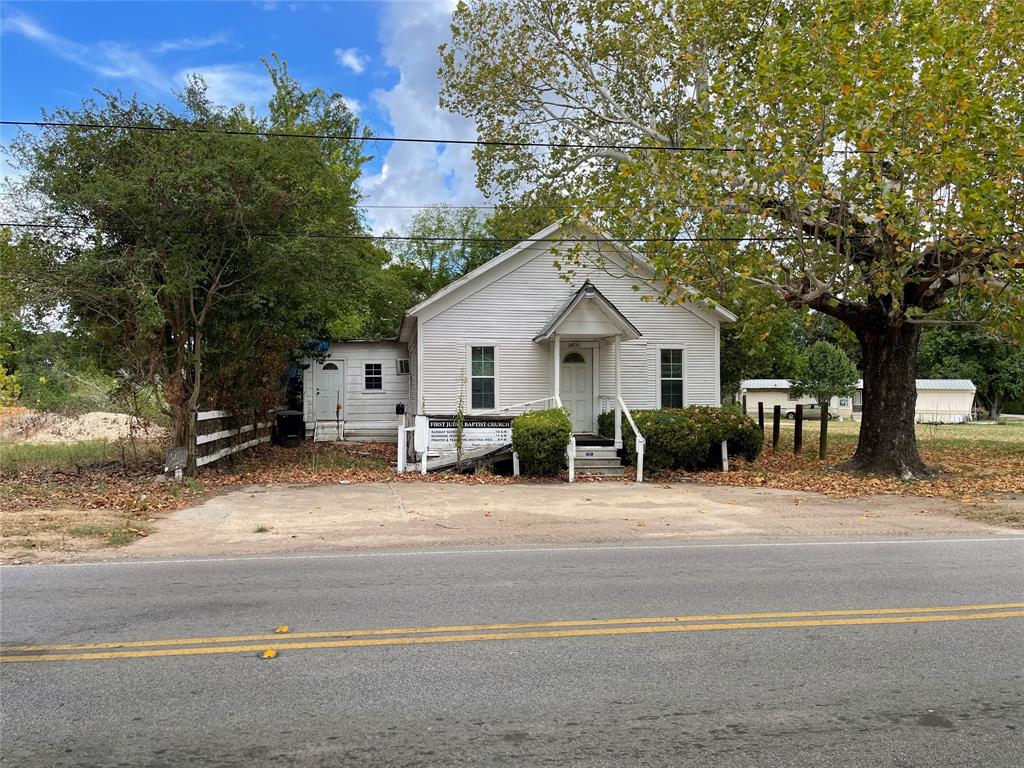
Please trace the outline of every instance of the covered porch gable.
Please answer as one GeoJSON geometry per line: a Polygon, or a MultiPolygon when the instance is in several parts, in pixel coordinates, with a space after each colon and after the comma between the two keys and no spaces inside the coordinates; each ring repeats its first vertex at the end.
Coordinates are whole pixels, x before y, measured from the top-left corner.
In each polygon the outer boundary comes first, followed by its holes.
{"type": "Polygon", "coordinates": [[[621,342],[640,339],[643,335],[622,312],[590,282],[586,281],[550,319],[533,339],[534,343],[547,344],[550,349],[552,399],[567,411],[576,433],[593,433],[597,431],[597,418],[600,411],[599,396],[599,356],[602,348],[611,349],[614,371],[615,448],[622,448],[620,419],[624,404],[622,396],[622,365],[621,342]]]}

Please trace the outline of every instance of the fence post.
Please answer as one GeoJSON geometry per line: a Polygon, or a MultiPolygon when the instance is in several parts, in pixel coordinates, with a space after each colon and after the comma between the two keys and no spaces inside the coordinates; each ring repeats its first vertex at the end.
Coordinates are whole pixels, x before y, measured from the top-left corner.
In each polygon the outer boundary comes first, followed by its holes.
{"type": "Polygon", "coordinates": [[[827,436],[829,416],[829,405],[827,402],[821,406],[819,442],[819,459],[824,460],[827,456],[827,436]]]}
{"type": "Polygon", "coordinates": [[[187,454],[186,474],[190,477],[195,477],[197,473],[197,441],[198,423],[197,419],[198,413],[193,411],[188,414],[188,424],[186,437],[185,441],[187,454]]]}
{"type": "Polygon", "coordinates": [[[575,483],[575,460],[576,444],[575,437],[571,437],[567,446],[568,474],[568,483],[575,483]]]}
{"type": "Polygon", "coordinates": [[[775,405],[773,409],[772,440],[773,451],[778,449],[780,437],[781,405],[775,405]]]}
{"type": "Polygon", "coordinates": [[[520,467],[518,454],[514,451],[512,452],[513,472],[513,476],[520,476],[520,467]]]}
{"type": "Polygon", "coordinates": [[[802,433],[803,419],[803,405],[798,403],[795,407],[794,442],[794,454],[799,456],[802,452],[802,447],[803,437],[802,433]]]}
{"type": "Polygon", "coordinates": [[[636,482],[643,483],[644,454],[645,446],[645,440],[643,437],[639,437],[636,441],[637,461],[636,482]]]}
{"type": "Polygon", "coordinates": [[[397,439],[397,452],[398,452],[396,469],[398,473],[403,473],[406,471],[407,435],[404,423],[404,416],[399,417],[397,439]]]}
{"type": "Polygon", "coordinates": [[[729,472],[729,464],[728,447],[727,440],[723,440],[721,443],[721,448],[722,470],[724,472],[729,472]]]}
{"type": "Polygon", "coordinates": [[[765,430],[764,409],[764,403],[759,401],[757,410],[758,412],[758,425],[763,435],[765,430]]]}

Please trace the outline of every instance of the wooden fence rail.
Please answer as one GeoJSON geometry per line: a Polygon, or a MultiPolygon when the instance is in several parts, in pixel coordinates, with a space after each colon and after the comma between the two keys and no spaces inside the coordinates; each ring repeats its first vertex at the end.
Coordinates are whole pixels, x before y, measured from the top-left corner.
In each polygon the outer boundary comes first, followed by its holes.
{"type": "Polygon", "coordinates": [[[188,445],[168,451],[165,467],[166,473],[179,477],[191,466],[200,467],[211,464],[232,455],[270,441],[273,422],[272,412],[263,415],[261,420],[259,414],[235,415],[225,410],[196,411],[193,415],[193,438],[188,445]]]}
{"type": "Polygon", "coordinates": [[[268,414],[263,416],[264,421],[256,421],[259,417],[254,414],[248,417],[232,415],[229,411],[214,411],[196,412],[195,417],[196,421],[194,453],[197,467],[208,465],[231,455],[270,441],[272,422],[268,414]]]}

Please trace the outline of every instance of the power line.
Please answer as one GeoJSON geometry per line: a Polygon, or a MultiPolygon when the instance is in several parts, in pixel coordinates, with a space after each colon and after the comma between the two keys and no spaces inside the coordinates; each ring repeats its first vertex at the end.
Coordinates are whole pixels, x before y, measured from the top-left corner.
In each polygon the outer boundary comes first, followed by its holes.
{"type": "MultiPolygon", "coordinates": [[[[262,230],[237,230],[249,236],[262,237],[323,239],[355,241],[445,242],[457,242],[482,244],[493,243],[594,243],[609,242],[622,244],[639,243],[687,243],[710,242],[782,242],[800,240],[799,236],[756,236],[710,237],[683,236],[674,238],[656,237],[617,238],[596,236],[591,238],[571,237],[565,238],[543,237],[514,238],[442,236],[413,236],[357,234],[330,232],[278,232],[262,230]]],[[[15,227],[33,229],[52,229],[69,231],[88,232],[92,229],[85,225],[51,224],[31,222],[0,222],[0,227],[15,227]]],[[[206,234],[195,230],[174,230],[171,234],[206,234]]]]}
{"type": "MultiPolygon", "coordinates": [[[[166,126],[65,121],[0,120],[0,126],[77,128],[87,130],[102,129],[132,130],[156,133],[186,132],[232,136],[248,136],[273,138],[379,142],[421,144],[445,144],[467,146],[482,146],[563,149],[660,151],[680,152],[753,153],[768,153],[772,151],[749,146],[681,145],[650,145],[631,143],[594,143],[523,141],[503,139],[440,139],[436,138],[343,134],[318,134],[276,131],[221,129],[198,126],[166,126]]],[[[823,153],[832,155],[863,154],[873,154],[877,151],[852,148],[833,150],[823,153]]]]}

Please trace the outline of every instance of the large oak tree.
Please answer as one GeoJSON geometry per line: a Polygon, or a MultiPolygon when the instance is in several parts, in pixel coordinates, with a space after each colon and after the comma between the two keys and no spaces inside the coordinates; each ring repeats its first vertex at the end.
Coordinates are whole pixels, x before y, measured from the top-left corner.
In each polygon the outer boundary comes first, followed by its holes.
{"type": "Polygon", "coordinates": [[[473,0],[460,4],[453,17],[451,43],[441,48],[442,105],[474,119],[481,138],[496,141],[476,151],[481,186],[518,195],[525,188],[557,189],[571,210],[644,249],[667,296],[685,286],[736,309],[809,308],[842,321],[859,339],[865,384],[860,440],[852,468],[911,476],[928,472],[917,451],[914,428],[916,358],[922,327],[940,322],[986,322],[1006,335],[1019,335],[1022,327],[1022,247],[1024,186],[1024,5],[1017,0],[555,0],[473,0]]]}

